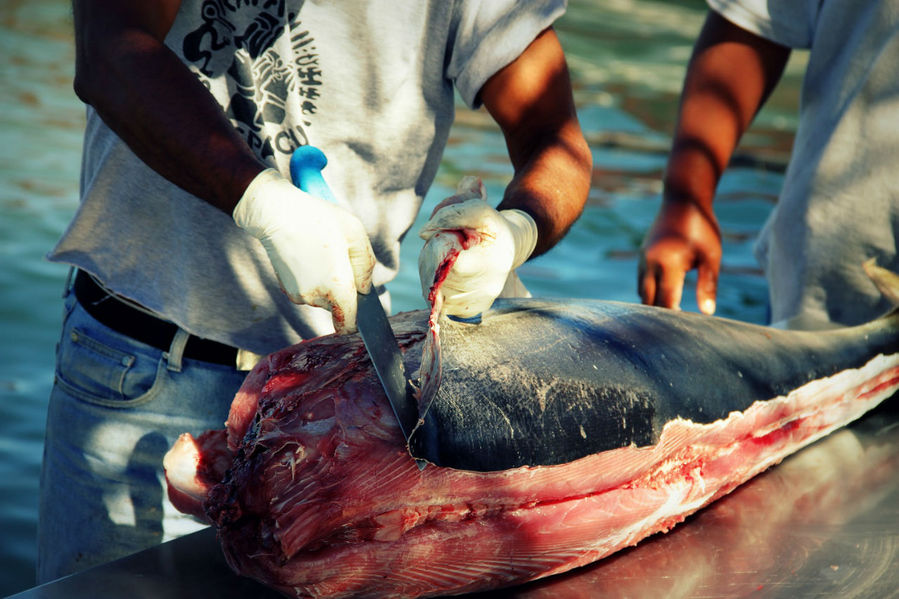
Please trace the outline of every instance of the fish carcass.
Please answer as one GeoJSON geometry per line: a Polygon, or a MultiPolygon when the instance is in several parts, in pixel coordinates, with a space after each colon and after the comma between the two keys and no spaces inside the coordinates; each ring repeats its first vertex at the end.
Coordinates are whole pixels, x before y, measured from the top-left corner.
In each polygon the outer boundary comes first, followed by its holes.
{"type": "MultiPolygon", "coordinates": [[[[173,503],[215,525],[227,560],[235,570],[294,597],[407,597],[451,594],[506,586],[559,573],[594,561],[670,527],[788,455],[870,410],[899,388],[899,313],[862,326],[821,332],[783,331],[720,318],[624,303],[527,299],[498,302],[479,325],[443,322],[440,385],[407,447],[358,336],[325,336],[269,355],[252,371],[235,397],[225,430],[181,437],[164,460],[173,503]],[[412,455],[433,463],[420,471],[412,455]]],[[[422,310],[390,318],[410,372],[418,369],[429,314],[422,310]]]]}

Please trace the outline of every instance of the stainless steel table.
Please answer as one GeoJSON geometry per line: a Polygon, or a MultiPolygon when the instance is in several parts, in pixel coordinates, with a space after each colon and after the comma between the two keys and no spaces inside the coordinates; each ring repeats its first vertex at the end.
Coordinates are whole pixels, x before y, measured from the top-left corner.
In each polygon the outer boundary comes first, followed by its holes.
{"type": "MultiPolygon", "coordinates": [[[[479,597],[542,598],[620,597],[641,598],[783,597],[793,599],[808,597],[899,597],[899,406],[895,397],[889,404],[796,454],[680,524],[668,534],[654,536],[633,547],[575,572],[479,597]]],[[[263,599],[280,596],[252,581],[230,572],[209,529],[134,555],[15,595],[15,599],[188,598],[206,597],[263,599]]]]}

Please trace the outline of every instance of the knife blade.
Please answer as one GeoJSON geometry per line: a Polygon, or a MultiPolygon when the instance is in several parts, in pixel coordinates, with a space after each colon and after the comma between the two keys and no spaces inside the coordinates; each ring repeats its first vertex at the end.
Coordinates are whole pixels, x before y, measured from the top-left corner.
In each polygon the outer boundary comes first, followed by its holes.
{"type": "MultiPolygon", "coordinates": [[[[418,408],[410,381],[406,373],[401,351],[377,293],[373,290],[367,294],[359,293],[357,297],[357,326],[375,370],[399,424],[407,445],[411,434],[418,420],[418,408]]],[[[333,203],[337,203],[321,173],[328,160],[320,149],[308,145],[297,148],[291,158],[290,165],[291,178],[296,186],[310,194],[333,203]]],[[[421,470],[425,464],[424,460],[416,460],[421,470]]]]}

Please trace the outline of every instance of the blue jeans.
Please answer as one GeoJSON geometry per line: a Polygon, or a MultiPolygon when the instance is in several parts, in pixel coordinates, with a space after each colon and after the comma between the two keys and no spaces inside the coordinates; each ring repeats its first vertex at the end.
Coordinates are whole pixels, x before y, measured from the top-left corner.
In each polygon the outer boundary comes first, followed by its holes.
{"type": "Polygon", "coordinates": [[[182,358],[187,335],[180,330],[167,353],[120,334],[92,319],[69,290],[66,296],[62,335],[57,348],[56,376],[49,404],[41,479],[38,536],[38,580],[39,584],[108,561],[200,529],[205,525],[175,510],[168,500],[162,466],[162,457],[182,432],[198,433],[223,426],[233,397],[247,373],[231,367],[182,358]]]}

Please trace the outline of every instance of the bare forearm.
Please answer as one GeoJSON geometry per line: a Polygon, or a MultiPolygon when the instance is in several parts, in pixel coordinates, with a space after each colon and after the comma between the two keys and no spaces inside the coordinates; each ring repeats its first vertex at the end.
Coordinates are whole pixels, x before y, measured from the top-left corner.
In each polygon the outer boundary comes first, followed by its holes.
{"type": "Polygon", "coordinates": [[[481,96],[487,109],[502,129],[515,174],[504,195],[499,209],[517,208],[529,213],[534,219],[538,229],[537,245],[532,255],[539,255],[554,246],[565,234],[581,213],[589,191],[592,168],[592,157],[579,125],[572,96],[570,79],[563,51],[553,30],[548,28],[538,36],[519,58],[492,77],[482,89],[481,96]]]}
{"type": "Polygon", "coordinates": [[[81,99],[94,107],[107,125],[120,136],[136,155],[154,170],[180,187],[230,214],[248,184],[264,167],[233,127],[216,101],[184,64],[162,42],[171,22],[149,23],[137,16],[102,7],[103,3],[75,2],[77,60],[75,90],[81,99]]]}
{"type": "Polygon", "coordinates": [[[715,188],[741,137],[781,76],[790,53],[789,49],[754,35],[730,23],[714,12],[710,12],[696,45],[687,71],[671,153],[665,175],[665,197],[667,201],[687,201],[695,203],[708,210],[711,206],[715,188]]]}
{"type": "Polygon", "coordinates": [[[561,129],[546,137],[519,168],[507,188],[498,209],[518,208],[533,216],[538,228],[538,241],[532,256],[541,255],[561,240],[582,212],[589,192],[592,169],[592,157],[576,120],[565,124],[561,129]]]}

